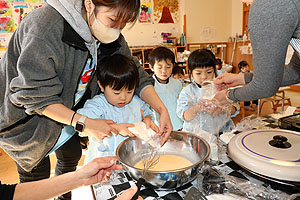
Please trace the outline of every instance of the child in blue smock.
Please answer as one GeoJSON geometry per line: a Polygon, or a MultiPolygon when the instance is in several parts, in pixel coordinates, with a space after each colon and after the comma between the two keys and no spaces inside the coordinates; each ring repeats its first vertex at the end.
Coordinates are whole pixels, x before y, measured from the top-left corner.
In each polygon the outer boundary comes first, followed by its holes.
{"type": "MultiPolygon", "coordinates": [[[[188,85],[181,91],[177,104],[177,113],[180,118],[184,121],[183,126],[183,131],[191,132],[195,132],[199,130],[199,128],[203,130],[211,133],[216,134],[216,131],[227,131],[234,127],[233,121],[229,118],[225,123],[224,127],[217,127],[217,125],[221,123],[222,118],[218,118],[218,116],[214,116],[215,111],[216,113],[215,107],[204,103],[208,103],[208,101],[203,101],[204,93],[202,85],[204,82],[213,80],[216,76],[216,70],[215,59],[214,55],[210,50],[206,49],[202,49],[193,51],[188,59],[189,76],[192,80],[192,83],[188,85]],[[201,114],[201,119],[199,118],[199,114],[201,114]],[[216,122],[213,125],[213,119],[216,122]]],[[[239,112],[239,105],[234,105],[236,106],[229,107],[229,111],[232,115],[230,116],[232,117],[236,116],[239,112]]]]}
{"type": "Polygon", "coordinates": [[[210,83],[216,76],[215,56],[209,49],[201,49],[193,51],[188,59],[189,76],[192,81],[192,83],[186,86],[180,93],[177,105],[177,115],[184,121],[183,126],[183,131],[188,132],[192,132],[206,140],[210,146],[210,154],[209,159],[212,161],[217,163],[219,159],[218,133],[224,131],[228,131],[234,127],[233,121],[230,117],[236,116],[239,112],[238,104],[236,106],[229,105],[221,107],[211,100],[216,92],[210,83]]]}
{"type": "Polygon", "coordinates": [[[139,75],[137,67],[133,60],[123,55],[116,54],[104,58],[100,61],[96,72],[98,83],[102,93],[85,102],[84,107],[76,112],[93,119],[98,118],[112,120],[117,124],[111,125],[120,132],[118,134],[114,134],[110,137],[107,137],[102,140],[99,140],[93,136],[89,136],[90,144],[87,152],[85,161],[88,162],[96,157],[115,156],[115,152],[119,144],[127,138],[134,135],[126,128],[134,126],[127,123],[132,123],[144,121],[148,127],[152,128],[154,131],[158,132],[158,128],[152,121],[152,114],[147,104],[134,94],[135,89],[139,81],[139,75]],[[142,115],[141,110],[144,110],[144,120],[142,115]]]}
{"type": "MultiPolygon", "coordinates": [[[[183,121],[177,116],[176,112],[177,104],[177,100],[182,88],[182,83],[179,81],[171,77],[173,68],[175,63],[175,57],[173,52],[169,49],[165,47],[156,47],[151,53],[149,57],[150,67],[153,72],[154,72],[153,77],[155,81],[154,88],[156,92],[166,107],[169,113],[174,130],[178,130],[182,129],[183,121]]],[[[159,116],[157,112],[153,111],[155,119],[155,123],[159,126],[159,116]]]]}

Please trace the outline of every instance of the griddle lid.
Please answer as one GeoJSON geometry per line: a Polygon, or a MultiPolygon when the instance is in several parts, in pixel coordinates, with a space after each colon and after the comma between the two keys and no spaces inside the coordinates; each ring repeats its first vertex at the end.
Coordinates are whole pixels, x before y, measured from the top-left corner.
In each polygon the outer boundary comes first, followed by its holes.
{"type": "Polygon", "coordinates": [[[240,133],[234,136],[230,141],[228,145],[228,154],[230,158],[242,167],[261,175],[281,180],[296,182],[300,182],[300,133],[298,132],[280,129],[262,129],[258,130],[253,130],[240,133]]]}

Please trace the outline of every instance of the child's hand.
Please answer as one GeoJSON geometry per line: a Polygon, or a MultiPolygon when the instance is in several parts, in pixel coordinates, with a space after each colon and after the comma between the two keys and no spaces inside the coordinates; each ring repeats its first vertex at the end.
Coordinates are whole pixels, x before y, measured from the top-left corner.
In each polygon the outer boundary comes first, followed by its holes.
{"type": "Polygon", "coordinates": [[[115,124],[111,126],[114,127],[117,131],[118,129],[119,134],[121,134],[123,136],[127,136],[134,137],[135,135],[127,129],[129,128],[127,127],[134,127],[134,124],[126,123],[118,123],[120,124],[115,124]]]}
{"type": "Polygon", "coordinates": [[[219,105],[217,101],[205,99],[203,99],[199,101],[196,105],[198,111],[201,112],[205,112],[211,114],[212,116],[216,116],[220,114],[222,112],[222,108],[219,105]]]}
{"type": "Polygon", "coordinates": [[[152,120],[150,116],[146,116],[146,118],[145,116],[143,121],[146,125],[146,128],[149,129],[150,128],[157,133],[159,132],[159,128],[152,120]]]}
{"type": "Polygon", "coordinates": [[[83,134],[85,136],[89,136],[94,135],[97,139],[102,140],[106,137],[110,137],[113,134],[117,134],[118,132],[115,128],[111,127],[115,124],[115,122],[111,120],[99,119],[95,119],[87,118],[86,123],[86,125],[83,134]]]}
{"type": "Polygon", "coordinates": [[[218,101],[219,104],[223,106],[223,105],[228,104],[228,102],[226,98],[226,90],[222,90],[218,92],[217,92],[214,97],[214,100],[218,101]]]}

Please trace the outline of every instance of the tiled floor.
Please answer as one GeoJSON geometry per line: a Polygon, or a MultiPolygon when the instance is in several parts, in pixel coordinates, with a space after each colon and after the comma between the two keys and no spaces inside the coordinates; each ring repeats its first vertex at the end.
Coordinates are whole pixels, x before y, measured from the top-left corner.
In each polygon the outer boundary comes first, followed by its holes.
{"type": "MultiPolygon", "coordinates": [[[[11,158],[6,154],[5,154],[1,148],[0,149],[0,179],[2,183],[10,184],[19,182],[18,181],[18,176],[15,164],[11,158]]],[[[73,198],[74,200],[78,199],[92,199],[89,192],[90,188],[88,187],[83,187],[81,188],[73,191],[73,198]],[[86,196],[87,193],[90,196],[86,196]],[[81,196],[84,195],[84,197],[81,196]]],[[[293,91],[287,90],[286,93],[286,97],[287,97],[291,98],[292,106],[296,106],[294,107],[300,106],[300,92],[293,91]]],[[[263,108],[262,111],[262,115],[266,114],[270,114],[272,112],[271,108],[271,104],[267,103],[263,108]]],[[[50,155],[52,169],[56,168],[55,167],[56,162],[55,155],[50,155]]],[[[240,114],[233,119],[234,123],[238,123],[242,118],[241,114],[240,114]]],[[[255,113],[256,112],[250,111],[246,111],[246,116],[250,115],[255,113]]],[[[80,159],[79,167],[83,165],[84,155],[83,156],[81,160],[80,159]]]]}

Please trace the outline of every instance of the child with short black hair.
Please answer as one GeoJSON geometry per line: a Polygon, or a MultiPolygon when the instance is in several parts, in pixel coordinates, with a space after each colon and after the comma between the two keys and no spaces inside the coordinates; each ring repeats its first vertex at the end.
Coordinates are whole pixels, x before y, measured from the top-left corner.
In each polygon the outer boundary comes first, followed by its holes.
{"type": "Polygon", "coordinates": [[[180,81],[182,85],[182,89],[183,88],[186,86],[185,79],[185,75],[184,70],[175,63],[174,67],[173,68],[171,77],[175,79],[180,81]]]}
{"type": "Polygon", "coordinates": [[[176,64],[175,64],[172,71],[172,75],[171,75],[173,78],[178,80],[182,82],[181,80],[184,80],[184,70],[176,64]]]}
{"type": "MultiPolygon", "coordinates": [[[[246,73],[251,72],[250,69],[250,67],[247,61],[246,61],[243,60],[238,63],[238,67],[240,71],[240,73],[246,73]]],[[[244,108],[248,110],[255,111],[257,107],[258,103],[258,100],[252,100],[252,105],[250,101],[245,101],[244,104],[244,108]]]]}
{"type": "Polygon", "coordinates": [[[223,64],[221,59],[220,58],[216,58],[216,64],[217,76],[218,76],[226,72],[225,68],[223,68],[223,64]]]}
{"type": "MultiPolygon", "coordinates": [[[[176,111],[177,103],[177,99],[182,88],[182,83],[179,81],[171,77],[172,73],[175,63],[175,56],[173,52],[169,49],[165,47],[156,47],[151,53],[149,57],[150,67],[153,72],[154,72],[153,77],[155,81],[154,88],[156,92],[162,101],[165,105],[169,113],[174,130],[181,130],[183,121],[177,116],[176,111]]],[[[155,119],[155,123],[159,126],[158,113],[154,112],[155,119]]]]}
{"type": "Polygon", "coordinates": [[[148,105],[136,95],[134,95],[135,89],[139,82],[139,73],[136,64],[133,60],[126,56],[118,54],[105,57],[99,62],[96,73],[98,81],[97,81],[102,93],[86,101],[83,108],[80,109],[76,112],[93,119],[98,118],[112,120],[115,124],[111,124],[120,134],[112,134],[112,136],[103,138],[103,140],[99,140],[91,135],[90,140],[90,145],[86,155],[86,160],[87,162],[96,157],[114,156],[116,149],[120,143],[133,134],[127,129],[133,125],[127,123],[134,123],[142,121],[146,123],[148,127],[152,128],[155,132],[159,131],[157,126],[152,121],[152,114],[148,105]],[[145,113],[143,117],[141,110],[145,113]]]}
{"type": "Polygon", "coordinates": [[[221,70],[222,66],[222,60],[220,58],[216,58],[215,62],[216,60],[216,68],[217,70],[221,70]]]}
{"type": "Polygon", "coordinates": [[[238,63],[238,67],[240,71],[240,73],[245,73],[250,72],[250,68],[248,62],[243,60],[238,63]]]}

